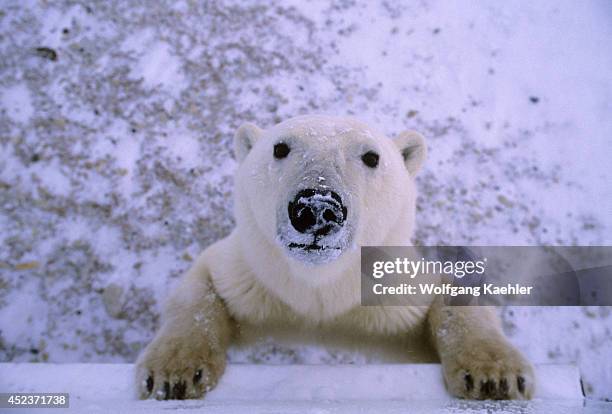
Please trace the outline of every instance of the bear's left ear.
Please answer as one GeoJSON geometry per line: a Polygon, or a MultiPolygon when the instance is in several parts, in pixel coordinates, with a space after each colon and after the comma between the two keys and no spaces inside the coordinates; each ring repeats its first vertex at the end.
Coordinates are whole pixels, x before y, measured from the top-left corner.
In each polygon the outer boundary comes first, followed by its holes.
{"type": "Polygon", "coordinates": [[[262,129],[251,123],[245,123],[239,127],[234,136],[234,152],[236,161],[242,162],[254,145],[256,141],[263,133],[262,129]]]}
{"type": "Polygon", "coordinates": [[[426,158],[427,149],[424,137],[420,134],[414,131],[406,131],[394,138],[394,142],[399,149],[404,161],[406,167],[410,174],[414,176],[418,172],[426,158]]]}

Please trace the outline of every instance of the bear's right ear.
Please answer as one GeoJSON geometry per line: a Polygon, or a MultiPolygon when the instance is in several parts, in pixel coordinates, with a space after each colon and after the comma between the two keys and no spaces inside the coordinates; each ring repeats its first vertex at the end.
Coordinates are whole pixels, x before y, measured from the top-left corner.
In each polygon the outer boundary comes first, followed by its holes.
{"type": "Polygon", "coordinates": [[[262,129],[251,123],[245,123],[239,127],[234,136],[234,152],[236,161],[242,162],[254,145],[256,141],[263,133],[262,129]]]}

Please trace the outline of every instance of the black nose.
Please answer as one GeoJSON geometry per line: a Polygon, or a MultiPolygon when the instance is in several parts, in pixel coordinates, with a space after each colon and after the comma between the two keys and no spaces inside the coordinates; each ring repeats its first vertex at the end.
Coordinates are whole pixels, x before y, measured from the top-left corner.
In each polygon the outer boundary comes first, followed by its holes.
{"type": "Polygon", "coordinates": [[[347,210],[338,194],[332,191],[313,189],[306,189],[299,192],[293,201],[289,203],[288,208],[289,219],[292,225],[298,232],[322,236],[338,231],[343,225],[346,219],[347,214],[347,210]]]}

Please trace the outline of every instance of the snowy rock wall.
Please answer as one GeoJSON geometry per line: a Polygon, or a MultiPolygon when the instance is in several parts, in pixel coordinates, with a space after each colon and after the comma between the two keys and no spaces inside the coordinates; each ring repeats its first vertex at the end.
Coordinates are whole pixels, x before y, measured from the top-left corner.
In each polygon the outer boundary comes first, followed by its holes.
{"type": "MultiPolygon", "coordinates": [[[[229,233],[232,226],[232,132],[245,120],[268,126],[293,115],[309,113],[349,114],[364,119],[390,135],[412,127],[427,136],[431,155],[420,177],[416,242],[424,244],[524,245],[535,244],[599,245],[612,243],[612,182],[609,164],[612,133],[612,52],[610,48],[612,7],[604,2],[473,3],[335,0],[331,2],[205,1],[130,2],[118,1],[14,1],[0,4],[0,361],[132,361],[152,336],[166,293],[202,248],[229,233]]],[[[516,344],[538,362],[578,362],[583,372],[587,392],[596,398],[612,397],[612,319],[609,308],[523,308],[502,310],[506,330],[516,344]]],[[[289,350],[271,346],[254,350],[249,361],[345,362],[348,357],[310,350],[289,350]]]]}

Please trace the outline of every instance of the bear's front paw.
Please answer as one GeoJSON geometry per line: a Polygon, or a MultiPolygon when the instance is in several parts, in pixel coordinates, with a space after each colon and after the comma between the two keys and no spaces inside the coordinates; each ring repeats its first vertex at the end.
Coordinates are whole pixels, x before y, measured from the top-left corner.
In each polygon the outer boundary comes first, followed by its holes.
{"type": "Polygon", "coordinates": [[[148,346],[140,357],[136,365],[136,383],[140,399],[154,398],[159,400],[178,399],[191,399],[200,398],[215,386],[224,370],[226,360],[225,353],[220,350],[214,350],[205,339],[200,341],[194,341],[193,338],[172,337],[160,335],[148,346]]]}
{"type": "Polygon", "coordinates": [[[504,341],[496,342],[488,342],[484,341],[465,345],[451,353],[442,361],[445,380],[449,392],[458,397],[469,399],[517,399],[522,400],[531,398],[534,391],[534,378],[533,369],[529,362],[515,349],[509,344],[504,341]]]}

